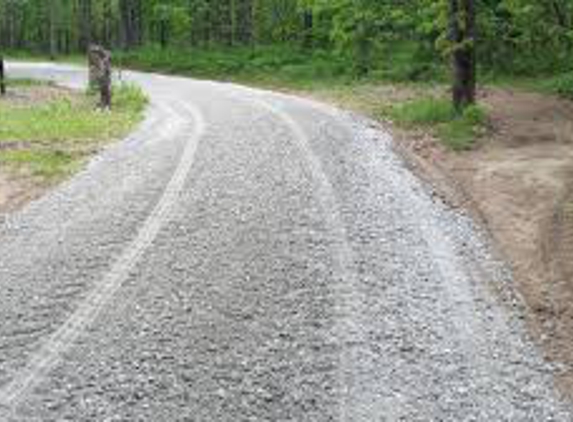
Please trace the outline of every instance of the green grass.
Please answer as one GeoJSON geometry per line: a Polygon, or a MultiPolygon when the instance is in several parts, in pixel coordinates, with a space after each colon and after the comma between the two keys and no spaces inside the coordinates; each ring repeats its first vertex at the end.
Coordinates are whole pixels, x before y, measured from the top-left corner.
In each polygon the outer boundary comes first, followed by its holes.
{"type": "Polygon", "coordinates": [[[72,154],[63,151],[53,150],[17,150],[13,151],[5,151],[0,154],[0,162],[20,169],[25,168],[31,174],[37,177],[50,180],[58,179],[63,176],[72,172],[77,168],[77,162],[75,158],[72,154]]]}
{"type": "Polygon", "coordinates": [[[481,83],[506,88],[539,93],[547,95],[554,95],[573,100],[573,70],[568,72],[552,74],[542,74],[535,76],[487,75],[481,79],[481,83]]]}
{"type": "Polygon", "coordinates": [[[427,128],[440,138],[447,146],[456,151],[471,149],[477,138],[483,131],[487,119],[486,112],[479,106],[470,106],[460,115],[455,111],[451,101],[432,97],[424,97],[393,106],[385,106],[380,113],[382,117],[388,118],[400,127],[409,128],[427,128]]]}
{"type": "Polygon", "coordinates": [[[114,86],[114,102],[111,112],[96,110],[94,97],[82,94],[74,96],[65,96],[44,104],[30,106],[14,105],[7,101],[0,101],[0,163],[40,178],[47,180],[61,179],[76,169],[83,160],[105,143],[123,136],[140,120],[147,101],[146,97],[137,87],[130,85],[114,86]]]}
{"type": "Polygon", "coordinates": [[[6,84],[8,88],[13,87],[24,87],[43,86],[50,85],[50,82],[32,79],[26,78],[9,78],[6,80],[6,84]]]}
{"type": "Polygon", "coordinates": [[[566,73],[549,78],[541,82],[541,87],[548,92],[562,96],[569,99],[573,99],[573,72],[566,73]]]}

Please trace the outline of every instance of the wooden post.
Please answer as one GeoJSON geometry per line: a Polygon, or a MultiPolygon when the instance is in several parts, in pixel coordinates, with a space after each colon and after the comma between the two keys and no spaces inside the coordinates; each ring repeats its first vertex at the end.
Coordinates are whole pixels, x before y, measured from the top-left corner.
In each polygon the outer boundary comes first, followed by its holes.
{"type": "Polygon", "coordinates": [[[4,96],[6,93],[5,73],[5,69],[4,60],[2,56],[0,56],[0,95],[4,96]]]}
{"type": "Polygon", "coordinates": [[[89,79],[90,89],[98,91],[100,96],[99,106],[103,109],[107,109],[111,108],[112,97],[111,82],[111,78],[112,74],[111,69],[111,54],[101,46],[93,45],[89,49],[88,64],[89,62],[89,79]]]}
{"type": "Polygon", "coordinates": [[[99,64],[98,55],[96,52],[97,46],[91,44],[88,49],[88,87],[90,92],[94,92],[98,89],[99,85],[98,79],[99,71],[99,64]]]}

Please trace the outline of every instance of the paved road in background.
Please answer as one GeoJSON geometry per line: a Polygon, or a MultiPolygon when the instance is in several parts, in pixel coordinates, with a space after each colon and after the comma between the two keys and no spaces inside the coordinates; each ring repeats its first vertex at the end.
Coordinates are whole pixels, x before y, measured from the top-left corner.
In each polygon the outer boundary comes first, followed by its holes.
{"type": "MultiPolygon", "coordinates": [[[[127,72],[122,77],[142,86],[152,99],[146,119],[131,137],[105,150],[72,180],[20,212],[6,218],[0,226],[0,421],[353,421],[571,421],[552,384],[553,367],[544,362],[527,337],[508,271],[491,254],[485,238],[465,215],[448,209],[412,174],[393,151],[391,136],[361,119],[306,100],[219,83],[127,72]]],[[[8,63],[9,74],[50,79],[75,88],[85,86],[84,70],[67,66],[8,63]]]]}

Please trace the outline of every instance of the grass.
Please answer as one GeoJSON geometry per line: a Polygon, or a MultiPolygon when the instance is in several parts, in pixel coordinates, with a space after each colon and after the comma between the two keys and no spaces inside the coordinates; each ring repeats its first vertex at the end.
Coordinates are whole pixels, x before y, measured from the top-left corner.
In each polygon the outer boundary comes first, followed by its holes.
{"type": "Polygon", "coordinates": [[[573,71],[555,76],[543,81],[541,85],[543,89],[551,93],[556,94],[569,99],[573,99],[573,71]]]}
{"type": "MultiPolygon", "coordinates": [[[[77,169],[88,156],[104,144],[127,134],[136,123],[140,120],[147,101],[146,97],[137,87],[129,85],[114,86],[114,106],[110,112],[95,109],[95,98],[86,94],[66,95],[38,104],[18,104],[5,100],[0,101],[0,163],[12,169],[28,174],[46,181],[56,181],[65,177],[77,169]]],[[[30,84],[25,84],[26,89],[33,89],[30,84]]]]}
{"type": "Polygon", "coordinates": [[[26,169],[28,173],[46,180],[53,181],[73,172],[77,167],[77,161],[73,155],[64,151],[56,150],[15,150],[13,151],[5,151],[0,154],[0,163],[6,164],[14,168],[22,169],[26,169]]]}
{"type": "Polygon", "coordinates": [[[547,95],[554,95],[573,100],[573,71],[548,74],[542,74],[535,76],[525,76],[499,75],[493,76],[489,75],[482,78],[482,84],[487,84],[512,89],[516,89],[524,91],[536,92],[547,95]]]}
{"type": "Polygon", "coordinates": [[[50,83],[45,81],[38,80],[26,78],[8,78],[6,81],[6,86],[9,87],[22,87],[43,86],[50,85],[50,83]]]}
{"type": "Polygon", "coordinates": [[[462,114],[456,113],[451,101],[433,97],[422,97],[396,105],[383,107],[380,113],[381,117],[388,118],[398,126],[409,129],[416,128],[428,128],[443,141],[445,145],[454,150],[459,151],[471,149],[477,138],[483,131],[487,118],[486,112],[479,106],[468,107],[462,114]]]}

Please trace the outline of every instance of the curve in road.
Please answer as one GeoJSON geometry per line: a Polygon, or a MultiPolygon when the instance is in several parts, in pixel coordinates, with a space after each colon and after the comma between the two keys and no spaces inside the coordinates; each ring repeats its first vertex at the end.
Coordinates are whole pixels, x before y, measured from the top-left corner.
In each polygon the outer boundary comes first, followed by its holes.
{"type": "MultiPolygon", "coordinates": [[[[106,150],[73,180],[5,221],[0,230],[0,406],[2,419],[13,421],[59,420],[328,421],[425,420],[571,420],[568,406],[561,402],[552,382],[553,367],[545,363],[528,338],[507,269],[492,256],[487,240],[466,216],[440,203],[393,152],[391,136],[361,119],[307,100],[233,85],[129,72],[123,77],[141,85],[151,96],[148,118],[130,138],[106,150]]],[[[78,88],[85,85],[84,70],[69,66],[9,63],[9,72],[47,79],[78,88]]]]}

